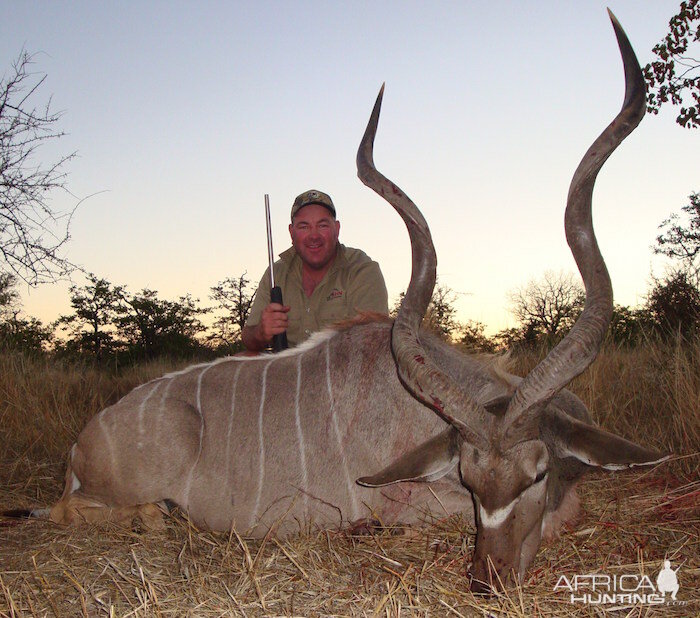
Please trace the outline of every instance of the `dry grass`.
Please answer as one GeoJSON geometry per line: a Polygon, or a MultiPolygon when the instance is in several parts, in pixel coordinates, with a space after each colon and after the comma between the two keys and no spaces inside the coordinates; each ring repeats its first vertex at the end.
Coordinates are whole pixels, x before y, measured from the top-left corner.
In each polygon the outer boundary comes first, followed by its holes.
{"type": "MultiPolygon", "coordinates": [[[[694,476],[697,480],[700,451],[700,336],[693,342],[682,345],[651,343],[633,349],[611,346],[605,347],[590,368],[569,386],[591,410],[595,421],[605,429],[650,447],[680,455],[693,455],[697,456],[677,459],[670,465],[670,469],[683,477],[694,476]]],[[[541,359],[541,353],[513,357],[511,370],[523,376],[541,359]]]]}
{"type": "Polygon", "coordinates": [[[43,359],[29,358],[22,355],[0,352],[0,461],[28,458],[38,463],[63,460],[79,432],[96,412],[115,402],[139,384],[165,373],[173,368],[172,363],[156,362],[128,369],[119,377],[104,369],[98,369],[91,365],[82,366],[43,359]]]}
{"type": "MultiPolygon", "coordinates": [[[[394,528],[372,536],[352,537],[346,531],[309,532],[284,541],[253,541],[229,534],[198,531],[180,516],[171,517],[165,530],[157,533],[105,525],[69,529],[38,520],[0,525],[0,616],[441,616],[526,617],[544,616],[602,616],[605,612],[593,605],[571,604],[567,592],[553,589],[561,575],[604,573],[611,575],[645,574],[654,580],[667,556],[679,570],[681,605],[606,607],[611,616],[700,616],[700,430],[700,346],[685,348],[652,346],[632,352],[607,349],[591,370],[575,381],[573,388],[595,411],[601,425],[651,446],[673,450],[677,458],[654,469],[620,474],[591,473],[579,487],[585,514],[576,530],[567,530],[558,541],[542,547],[522,587],[491,598],[473,596],[467,589],[465,573],[473,548],[474,530],[467,522],[453,517],[416,532],[394,528]]],[[[0,357],[0,509],[50,504],[60,495],[65,455],[86,419],[139,383],[170,368],[151,365],[117,379],[95,370],[66,367],[15,357],[0,357]]],[[[516,359],[523,369],[532,364],[533,359],[516,359]]]]}

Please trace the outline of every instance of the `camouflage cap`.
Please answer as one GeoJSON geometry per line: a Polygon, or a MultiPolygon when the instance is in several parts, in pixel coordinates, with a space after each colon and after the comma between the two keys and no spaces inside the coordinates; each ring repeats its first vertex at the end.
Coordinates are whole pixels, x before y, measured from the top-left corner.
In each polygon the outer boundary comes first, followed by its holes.
{"type": "Polygon", "coordinates": [[[309,190],[296,197],[291,210],[291,217],[292,221],[298,211],[305,206],[312,204],[318,204],[328,209],[335,219],[336,215],[336,211],[332,200],[328,194],[317,190],[309,190]]]}

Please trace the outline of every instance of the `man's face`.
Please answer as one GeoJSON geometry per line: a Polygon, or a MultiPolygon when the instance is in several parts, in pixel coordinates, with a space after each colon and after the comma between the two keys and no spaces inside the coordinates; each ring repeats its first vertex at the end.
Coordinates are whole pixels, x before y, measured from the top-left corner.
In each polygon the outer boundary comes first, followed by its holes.
{"type": "Polygon", "coordinates": [[[330,264],[336,254],[340,225],[326,208],[317,204],[311,204],[304,207],[297,212],[289,228],[293,246],[305,265],[314,270],[321,270],[330,264]]]}

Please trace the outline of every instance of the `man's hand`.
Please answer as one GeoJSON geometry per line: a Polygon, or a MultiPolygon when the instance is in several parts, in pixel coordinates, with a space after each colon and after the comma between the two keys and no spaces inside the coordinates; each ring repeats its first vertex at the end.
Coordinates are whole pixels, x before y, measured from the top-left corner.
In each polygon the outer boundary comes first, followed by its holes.
{"type": "Polygon", "coordinates": [[[255,351],[259,351],[265,349],[271,342],[274,335],[280,334],[288,329],[288,319],[287,314],[290,310],[290,306],[283,305],[276,303],[270,303],[263,310],[260,321],[256,326],[246,326],[242,332],[242,339],[245,346],[248,350],[255,351]]]}
{"type": "Polygon", "coordinates": [[[273,336],[286,331],[288,327],[288,319],[287,314],[291,307],[275,303],[271,303],[266,306],[261,315],[261,320],[259,324],[261,336],[268,345],[271,341],[273,336]]]}

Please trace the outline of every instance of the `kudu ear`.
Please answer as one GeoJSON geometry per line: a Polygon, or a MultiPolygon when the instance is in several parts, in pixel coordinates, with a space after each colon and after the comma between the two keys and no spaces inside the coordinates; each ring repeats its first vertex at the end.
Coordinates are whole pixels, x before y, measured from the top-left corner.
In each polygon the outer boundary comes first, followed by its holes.
{"type": "Polygon", "coordinates": [[[379,487],[404,481],[432,482],[444,476],[459,462],[461,436],[455,428],[450,428],[434,437],[402,456],[383,470],[374,475],[360,478],[356,482],[360,485],[368,487],[379,487]]]}
{"type": "Polygon", "coordinates": [[[573,457],[586,464],[603,468],[609,470],[619,470],[637,466],[652,465],[668,459],[670,455],[646,448],[595,426],[589,425],[560,412],[556,413],[545,414],[542,423],[547,426],[545,431],[552,434],[553,441],[557,445],[560,455],[573,457]]]}

